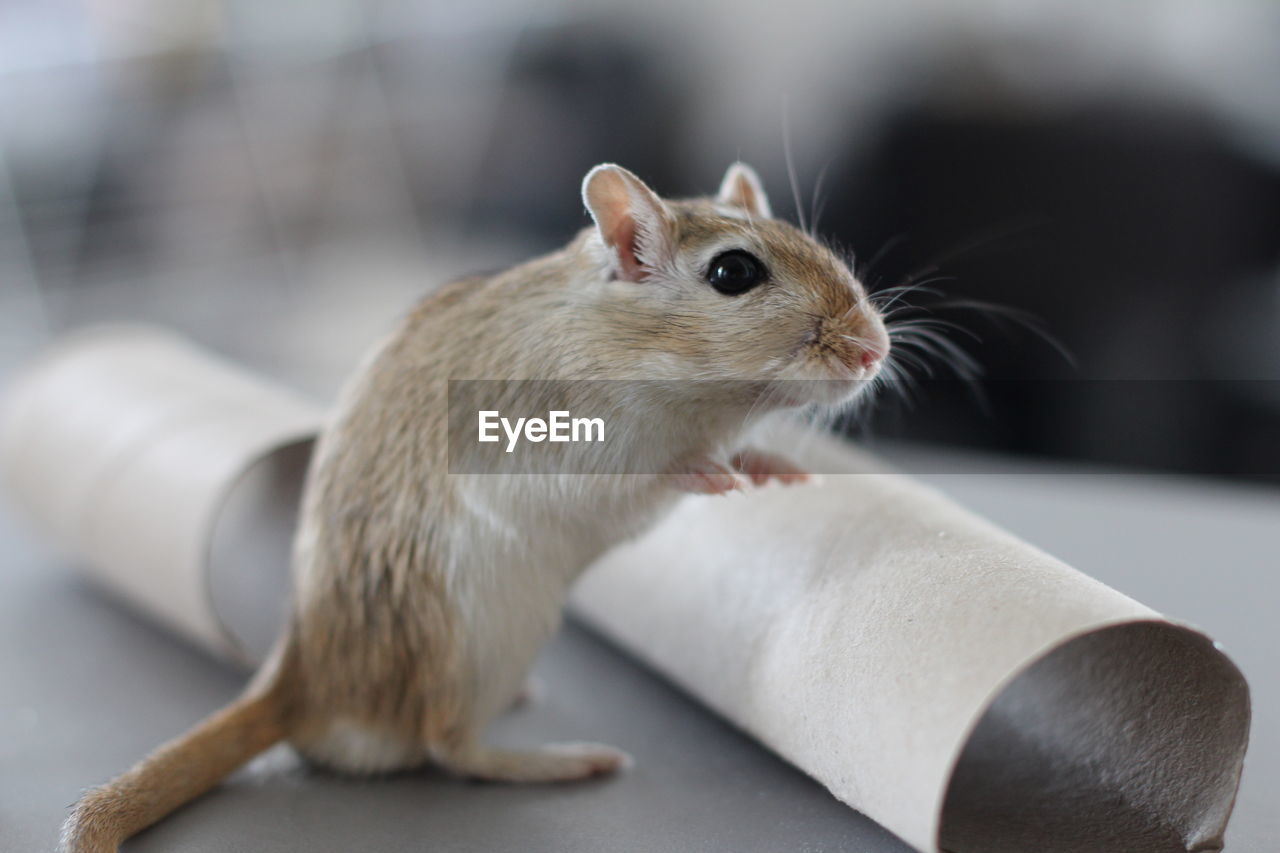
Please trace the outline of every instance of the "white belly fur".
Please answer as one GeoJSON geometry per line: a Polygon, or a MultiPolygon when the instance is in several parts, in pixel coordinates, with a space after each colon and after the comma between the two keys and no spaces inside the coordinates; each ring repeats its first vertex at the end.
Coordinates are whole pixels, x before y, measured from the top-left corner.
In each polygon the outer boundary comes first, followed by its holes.
{"type": "Polygon", "coordinates": [[[354,774],[377,774],[412,768],[422,765],[426,759],[426,753],[422,745],[383,731],[377,731],[350,720],[339,719],[332,722],[325,733],[302,744],[295,744],[299,751],[309,760],[326,767],[354,774]]]}

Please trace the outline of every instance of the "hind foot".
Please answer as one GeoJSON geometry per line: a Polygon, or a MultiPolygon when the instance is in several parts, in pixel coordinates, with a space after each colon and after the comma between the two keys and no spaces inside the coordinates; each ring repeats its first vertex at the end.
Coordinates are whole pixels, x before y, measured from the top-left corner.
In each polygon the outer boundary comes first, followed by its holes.
{"type": "Polygon", "coordinates": [[[529,783],[570,782],[610,774],[630,766],[632,759],[624,752],[604,744],[575,742],[549,744],[526,750],[510,750],[474,745],[437,756],[437,763],[451,772],[469,778],[496,782],[529,783]]]}

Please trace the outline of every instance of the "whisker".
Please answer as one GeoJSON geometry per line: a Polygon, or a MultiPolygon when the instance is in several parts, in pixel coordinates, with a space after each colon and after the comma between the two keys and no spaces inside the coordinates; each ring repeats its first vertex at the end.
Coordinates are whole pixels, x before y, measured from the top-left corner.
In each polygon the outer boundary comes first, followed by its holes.
{"type": "Polygon", "coordinates": [[[897,344],[913,346],[936,356],[962,379],[976,378],[983,373],[981,366],[972,355],[943,335],[931,330],[919,329],[903,330],[893,341],[897,344]]]}
{"type": "MultiPolygon", "coordinates": [[[[981,345],[984,336],[969,325],[939,314],[951,311],[974,311],[1006,333],[1015,325],[1039,338],[1074,369],[1078,363],[1068,347],[1049,331],[1044,320],[1031,312],[975,299],[952,298],[933,285],[956,280],[956,276],[942,273],[942,265],[1029,228],[1025,223],[990,230],[939,253],[889,287],[877,288],[872,285],[883,260],[906,239],[900,234],[887,241],[861,269],[850,259],[850,266],[866,285],[866,299],[875,307],[884,322],[891,342],[890,354],[865,395],[886,393],[910,409],[918,406],[922,383],[950,374],[965,383],[966,390],[984,413],[991,415],[991,404],[981,379],[985,371],[976,354],[955,341],[960,335],[981,345]]],[[[842,337],[854,344],[866,345],[866,340],[852,334],[842,337]]]]}
{"type": "Polygon", "coordinates": [[[882,260],[895,248],[905,242],[906,238],[905,233],[900,233],[887,240],[877,252],[872,257],[860,273],[855,271],[856,276],[865,281],[869,282],[877,263],[882,260]]]}
{"type": "Polygon", "coordinates": [[[914,393],[914,384],[917,380],[910,374],[901,369],[900,365],[891,357],[890,361],[883,366],[881,374],[886,377],[885,387],[892,389],[896,396],[908,410],[912,410],[919,404],[914,393]]]}
{"type": "Polygon", "coordinates": [[[787,172],[797,217],[801,231],[810,234],[801,200],[792,151],[789,114],[789,101],[784,95],[783,106],[783,140],[785,167],[787,172]]]}
{"type": "Polygon", "coordinates": [[[896,369],[898,361],[902,361],[919,370],[927,378],[933,378],[935,374],[933,365],[923,358],[909,350],[899,348],[892,351],[890,362],[884,366],[888,367],[891,363],[896,369]]]}
{"type": "Polygon", "coordinates": [[[919,292],[944,295],[939,291],[928,285],[957,280],[955,276],[949,275],[939,275],[925,279],[877,291],[872,298],[878,298],[885,294],[890,294],[889,301],[879,306],[882,312],[889,310],[896,304],[902,301],[909,294],[919,292]]]}
{"type": "MultiPolygon", "coordinates": [[[[896,321],[892,324],[894,330],[924,329],[947,330],[953,331],[967,336],[979,343],[983,342],[981,336],[972,330],[957,323],[937,317],[922,317],[896,321]]],[[[890,332],[892,338],[892,330],[890,332]]]]}
{"type": "Polygon", "coordinates": [[[1020,309],[979,300],[967,299],[957,299],[934,304],[930,308],[953,308],[963,310],[971,310],[987,315],[989,319],[996,317],[1007,320],[1031,333],[1048,345],[1073,369],[1078,369],[1078,361],[1067,346],[1047,329],[1043,319],[1031,312],[1020,309]]]}
{"type": "Polygon", "coordinates": [[[833,158],[828,158],[821,168],[816,178],[811,196],[810,213],[810,223],[812,228],[815,233],[819,226],[819,221],[826,205],[826,200],[824,196],[824,182],[833,158]]]}
{"type": "Polygon", "coordinates": [[[997,242],[1027,231],[1034,227],[1035,223],[1024,221],[995,226],[977,234],[969,240],[955,244],[950,248],[936,253],[920,267],[904,276],[904,283],[909,283],[920,277],[937,271],[945,264],[988,247],[997,242]]]}

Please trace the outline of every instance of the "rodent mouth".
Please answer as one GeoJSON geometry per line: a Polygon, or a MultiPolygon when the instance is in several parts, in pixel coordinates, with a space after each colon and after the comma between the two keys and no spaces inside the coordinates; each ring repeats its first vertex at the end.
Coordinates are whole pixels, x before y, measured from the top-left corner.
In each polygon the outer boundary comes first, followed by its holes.
{"type": "Polygon", "coordinates": [[[853,399],[878,376],[887,359],[889,342],[886,334],[856,334],[862,330],[846,316],[836,318],[815,316],[811,326],[790,353],[791,368],[771,384],[767,394],[769,401],[780,408],[801,407],[811,405],[839,405],[853,399]]]}

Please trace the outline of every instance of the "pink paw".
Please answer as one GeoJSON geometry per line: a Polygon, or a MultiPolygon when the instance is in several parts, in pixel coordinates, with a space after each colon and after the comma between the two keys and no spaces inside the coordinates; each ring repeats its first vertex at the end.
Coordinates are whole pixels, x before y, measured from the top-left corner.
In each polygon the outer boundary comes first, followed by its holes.
{"type": "Polygon", "coordinates": [[[781,456],[761,451],[748,449],[737,453],[731,461],[735,469],[748,477],[754,485],[762,485],[772,478],[784,484],[793,484],[807,482],[810,478],[809,474],[781,456]]]}
{"type": "Polygon", "coordinates": [[[670,485],[680,491],[697,494],[726,494],[731,492],[744,490],[745,484],[742,477],[732,469],[707,457],[701,457],[684,462],[668,475],[670,485]]]}

